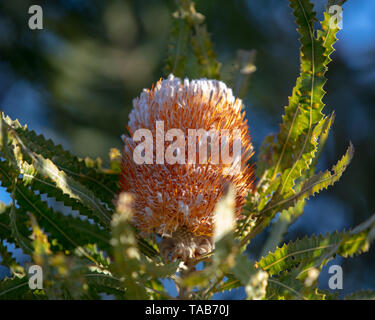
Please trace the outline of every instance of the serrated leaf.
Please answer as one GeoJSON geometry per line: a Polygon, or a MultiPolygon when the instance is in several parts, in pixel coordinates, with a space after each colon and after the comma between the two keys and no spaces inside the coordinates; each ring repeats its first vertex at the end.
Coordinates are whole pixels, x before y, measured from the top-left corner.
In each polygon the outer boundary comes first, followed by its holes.
{"type": "Polygon", "coordinates": [[[231,290],[239,287],[240,285],[241,287],[241,282],[237,279],[231,274],[227,274],[227,278],[220,286],[216,287],[213,291],[213,293],[217,293],[227,291],[231,291],[231,290]]]}
{"type": "Polygon", "coordinates": [[[50,140],[46,140],[43,135],[38,135],[33,131],[28,129],[27,126],[22,126],[17,120],[13,121],[8,117],[1,113],[2,118],[4,122],[3,129],[5,133],[10,130],[5,127],[13,129],[26,148],[32,152],[40,155],[46,159],[50,159],[57,167],[68,175],[76,179],[86,187],[91,189],[95,196],[106,203],[109,207],[114,208],[112,201],[117,192],[118,173],[103,169],[98,161],[90,161],[90,159],[83,160],[73,155],[68,151],[63,149],[61,145],[56,145],[50,140]]]}
{"type": "Polygon", "coordinates": [[[169,41],[167,58],[164,72],[166,76],[171,73],[178,77],[183,77],[185,73],[185,67],[186,65],[188,44],[191,31],[191,24],[187,22],[184,12],[182,7],[180,6],[176,12],[172,16],[172,25],[170,35],[170,41],[169,41]]]}
{"type": "Polygon", "coordinates": [[[200,68],[200,72],[201,76],[213,79],[220,79],[219,69],[220,71],[220,65],[216,59],[216,55],[213,49],[213,45],[210,39],[210,36],[204,24],[204,16],[196,11],[194,1],[190,0],[179,0],[178,3],[179,8],[178,12],[178,16],[186,21],[186,23],[182,23],[178,28],[180,35],[178,46],[172,44],[173,47],[178,49],[176,58],[173,59],[175,67],[176,65],[181,69],[185,63],[184,53],[186,56],[186,52],[182,53],[180,49],[183,45],[182,41],[186,40],[187,32],[190,33],[191,43],[200,68]]]}
{"type": "Polygon", "coordinates": [[[321,41],[315,38],[313,25],[316,20],[316,15],[313,9],[313,5],[307,0],[290,0],[290,4],[293,10],[301,37],[300,36],[301,48],[301,73],[293,90],[292,96],[289,99],[289,105],[285,108],[285,112],[277,139],[277,144],[272,145],[273,155],[273,160],[268,173],[269,177],[273,179],[280,173],[282,173],[281,181],[282,185],[281,193],[285,190],[289,191],[295,180],[302,172],[308,168],[316,150],[316,143],[312,139],[312,135],[314,127],[323,117],[322,111],[323,105],[322,100],[324,93],[323,86],[325,82],[324,74],[327,70],[326,66],[325,49],[321,41]]]}
{"type": "MultiPolygon", "coordinates": [[[[266,138],[262,146],[258,162],[257,174],[261,177],[258,187],[260,195],[256,210],[260,218],[256,232],[259,233],[274,217],[278,211],[277,204],[295,195],[302,186],[295,183],[304,179],[315,165],[314,161],[321,150],[320,142],[324,146],[324,139],[332,121],[332,117],[325,117],[322,111],[324,104],[322,100],[325,94],[323,87],[326,81],[324,76],[327,70],[327,66],[330,61],[330,55],[333,51],[333,44],[337,40],[336,35],[338,28],[332,29],[327,29],[328,15],[326,14],[322,26],[322,30],[316,35],[314,24],[316,20],[316,15],[309,0],[290,0],[290,5],[297,22],[301,45],[300,54],[301,63],[299,76],[283,115],[279,133],[276,137],[272,135],[266,138]],[[263,211],[267,211],[266,216],[263,211]]],[[[248,203],[248,209],[255,206],[248,203]]],[[[246,237],[246,241],[255,234],[246,237]]]]}
{"type": "Polygon", "coordinates": [[[269,272],[270,276],[275,275],[298,268],[297,278],[302,278],[306,277],[306,272],[312,268],[319,268],[325,264],[337,254],[346,257],[363,252],[368,250],[369,244],[375,237],[375,216],[372,216],[368,221],[349,232],[344,231],[340,233],[336,232],[331,234],[316,236],[308,237],[286,244],[261,259],[257,264],[262,269],[269,272]]]}
{"type": "Polygon", "coordinates": [[[268,300],[324,300],[337,299],[337,295],[331,293],[327,291],[321,290],[315,287],[305,287],[302,282],[297,279],[293,277],[290,277],[288,273],[284,273],[278,277],[273,277],[268,279],[267,293],[266,298],[268,300]]]}
{"type": "Polygon", "coordinates": [[[303,214],[306,202],[304,199],[297,202],[296,205],[287,209],[282,211],[278,220],[273,223],[269,234],[265,243],[262,248],[261,256],[265,256],[269,252],[275,249],[279,245],[282,240],[284,235],[287,231],[289,226],[299,217],[303,214]]]}
{"type": "Polygon", "coordinates": [[[98,299],[100,298],[99,293],[113,294],[117,299],[123,299],[125,295],[126,289],[123,288],[123,285],[120,280],[115,278],[109,274],[92,271],[91,272],[85,273],[84,276],[89,287],[90,294],[98,299]]]}
{"type": "Polygon", "coordinates": [[[354,153],[354,148],[352,144],[350,144],[344,156],[331,169],[324,172],[321,172],[301,183],[300,190],[298,192],[286,199],[283,199],[283,197],[275,197],[274,201],[268,206],[263,210],[261,211],[261,215],[266,213],[272,210],[278,211],[288,209],[292,206],[299,201],[307,199],[332,185],[340,179],[343,173],[352,160],[354,153]]]}
{"type": "Polygon", "coordinates": [[[4,243],[0,237],[0,264],[10,269],[11,270],[9,271],[18,270],[22,268],[17,262],[15,257],[14,256],[14,252],[10,251],[6,245],[4,243]]]}
{"type": "MultiPolygon", "coordinates": [[[[9,210],[14,210],[14,215],[17,221],[17,229],[21,228],[18,237],[9,239],[12,240],[22,247],[26,247],[27,250],[31,251],[30,241],[27,239],[30,233],[26,225],[28,211],[33,213],[38,222],[43,228],[49,232],[52,239],[56,239],[61,246],[62,244],[65,250],[71,250],[85,245],[93,241],[99,244],[102,248],[109,249],[109,235],[108,231],[103,230],[88,221],[81,220],[79,217],[67,216],[57,211],[52,210],[40,197],[24,185],[21,179],[18,179],[15,188],[15,195],[17,200],[18,208],[13,207],[9,210]],[[23,239],[22,240],[21,246],[19,238],[23,239]],[[18,223],[22,220],[22,224],[18,223]]],[[[8,187],[10,183],[9,177],[6,173],[9,169],[4,162],[0,162],[0,173],[2,185],[8,187]]],[[[10,219],[4,219],[5,224],[10,223],[10,219]]],[[[90,255],[85,255],[91,260],[90,255]]]]}
{"type": "Polygon", "coordinates": [[[367,290],[360,290],[362,291],[355,292],[348,295],[343,299],[347,300],[375,300],[375,291],[367,290]]]}
{"type": "MultiPolygon", "coordinates": [[[[37,172],[44,178],[45,178],[47,183],[53,182],[57,188],[61,190],[63,194],[68,195],[68,197],[77,201],[67,201],[66,197],[61,200],[65,200],[65,204],[71,207],[76,210],[78,206],[77,202],[82,204],[90,209],[92,213],[91,217],[98,222],[100,222],[103,226],[108,227],[110,220],[110,213],[96,197],[91,191],[77,181],[65,174],[65,172],[58,169],[52,161],[44,158],[40,155],[33,155],[33,166],[37,172]]],[[[82,215],[84,210],[80,209],[82,215]]],[[[38,181],[40,182],[45,181],[40,179],[38,181]]],[[[36,177],[38,175],[34,173],[36,177]]]]}
{"type": "Polygon", "coordinates": [[[260,217],[256,222],[256,227],[249,232],[242,240],[242,243],[245,243],[252,238],[267,226],[277,212],[288,210],[317,193],[331,186],[339,180],[351,161],[354,154],[354,148],[352,144],[350,144],[348,149],[344,156],[332,167],[331,171],[329,170],[317,174],[306,180],[301,182],[300,186],[298,187],[299,191],[284,200],[284,197],[279,195],[274,197],[274,199],[262,210],[256,215],[260,217]]]}
{"type": "Polygon", "coordinates": [[[29,287],[28,282],[28,278],[26,277],[21,278],[15,277],[13,278],[7,278],[1,281],[0,282],[0,300],[30,299],[34,298],[32,292],[29,287]]]}

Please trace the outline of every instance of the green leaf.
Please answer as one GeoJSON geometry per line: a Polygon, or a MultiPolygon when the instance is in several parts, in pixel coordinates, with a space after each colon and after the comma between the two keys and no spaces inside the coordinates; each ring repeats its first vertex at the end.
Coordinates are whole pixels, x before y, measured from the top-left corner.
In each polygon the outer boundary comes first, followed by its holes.
{"type": "Polygon", "coordinates": [[[311,287],[305,287],[302,282],[292,276],[291,278],[287,272],[277,277],[268,278],[268,282],[266,298],[268,300],[322,300],[337,299],[337,295],[327,291],[321,290],[313,286],[311,287]]]}
{"type": "Polygon", "coordinates": [[[101,293],[112,294],[119,299],[123,299],[126,291],[123,287],[123,285],[119,279],[113,277],[111,274],[92,271],[84,274],[85,278],[90,290],[90,294],[98,299],[100,298],[99,294],[101,293]]]}
{"type": "Polygon", "coordinates": [[[118,174],[112,171],[106,170],[101,167],[100,161],[93,161],[88,158],[85,160],[80,159],[64,149],[61,145],[56,145],[50,140],[46,140],[43,135],[37,135],[34,131],[28,130],[27,126],[22,126],[17,120],[13,121],[2,113],[2,118],[4,122],[3,126],[6,134],[11,129],[13,129],[26,148],[30,151],[52,161],[58,169],[64,171],[66,175],[74,178],[92,191],[96,197],[107,204],[110,208],[114,208],[112,201],[117,192],[118,174]]]}
{"type": "Polygon", "coordinates": [[[177,67],[177,71],[180,71],[181,67],[184,67],[185,61],[184,54],[186,57],[186,52],[181,52],[183,44],[182,41],[186,41],[187,32],[191,33],[191,41],[194,52],[200,67],[201,76],[213,79],[220,79],[219,69],[220,71],[220,65],[216,59],[216,55],[213,49],[213,45],[210,39],[210,36],[204,24],[204,16],[196,11],[194,1],[190,0],[178,0],[179,11],[178,12],[178,17],[185,19],[186,23],[181,23],[178,29],[180,32],[179,37],[179,42],[177,46],[172,44],[172,49],[178,49],[177,53],[175,52],[176,58],[173,59],[175,68],[177,67]],[[193,33],[189,31],[193,29],[193,33]]]}
{"type": "Polygon", "coordinates": [[[269,234],[264,245],[262,246],[261,256],[265,256],[268,252],[273,250],[279,245],[282,240],[284,235],[287,231],[289,226],[299,217],[303,214],[306,202],[304,199],[297,202],[296,205],[287,209],[282,211],[278,220],[273,223],[269,234]]]}
{"type": "Polygon", "coordinates": [[[372,216],[369,220],[349,232],[335,232],[331,234],[316,236],[308,237],[286,244],[261,259],[257,264],[257,266],[268,272],[271,276],[279,274],[282,272],[298,268],[297,278],[302,278],[306,277],[307,271],[313,268],[319,268],[325,264],[337,254],[346,257],[361,253],[368,250],[369,244],[375,237],[375,216],[372,216]]]}
{"type": "Polygon", "coordinates": [[[375,300],[375,291],[367,290],[360,290],[362,291],[355,292],[350,294],[343,299],[347,300],[375,300]]]}
{"type": "MultiPolygon", "coordinates": [[[[30,188],[37,190],[42,194],[46,193],[49,197],[50,196],[61,200],[61,196],[56,196],[58,190],[54,187],[47,184],[43,181],[41,182],[32,166],[24,172],[22,179],[17,179],[16,192],[15,191],[17,202],[20,207],[7,209],[8,215],[0,214],[0,230],[3,229],[9,242],[25,243],[22,247],[31,252],[28,236],[31,235],[26,226],[27,218],[26,212],[33,212],[37,219],[39,224],[49,232],[52,238],[57,240],[59,244],[63,246],[64,250],[72,250],[77,247],[83,246],[89,243],[97,243],[102,249],[107,250],[109,247],[109,231],[105,229],[100,228],[94,223],[84,220],[77,216],[65,215],[48,207],[46,202],[42,201],[40,195],[35,194],[30,188]],[[16,241],[11,232],[12,229],[9,217],[10,212],[14,208],[15,212],[17,230],[20,229],[19,234],[20,240],[16,241]],[[29,182],[29,177],[35,177],[29,182]]],[[[7,187],[8,191],[11,191],[11,178],[8,173],[11,169],[3,161],[0,165],[0,174],[2,186],[7,187]]],[[[138,238],[141,251],[151,257],[159,256],[157,251],[145,240],[138,238]]],[[[87,209],[83,210],[79,203],[71,205],[74,209],[80,209],[80,215],[85,214],[87,209]]],[[[70,197],[65,197],[65,204],[71,204],[70,197]]]]}
{"type": "Polygon", "coordinates": [[[30,289],[28,283],[28,278],[26,277],[21,278],[16,277],[12,278],[7,278],[1,281],[0,282],[0,300],[10,300],[29,299],[38,298],[38,297],[42,298],[42,295],[39,296],[37,295],[34,296],[32,291],[30,289]]]}
{"type": "MultiPolygon", "coordinates": [[[[17,244],[17,239],[14,235],[14,233],[12,230],[10,215],[14,207],[12,204],[11,206],[7,206],[4,212],[0,213],[0,230],[1,240],[5,240],[9,243],[17,244]]],[[[27,227],[28,217],[25,215],[20,215],[16,213],[16,220],[15,224],[16,224],[19,231],[23,236],[23,240],[29,242],[28,237],[31,234],[27,227]]],[[[1,172],[1,163],[0,166],[0,178],[2,177],[1,172]]],[[[31,247],[28,243],[28,247],[31,248],[31,247]]],[[[3,182],[1,186],[4,186],[3,182]]],[[[17,207],[15,210],[17,211],[17,207]]]]}
{"type": "Polygon", "coordinates": [[[266,294],[266,289],[268,282],[268,273],[260,269],[257,269],[254,265],[250,263],[245,255],[238,255],[236,258],[236,262],[234,267],[231,270],[235,276],[245,288],[248,300],[260,300],[264,298],[266,294]]]}
{"type": "Polygon", "coordinates": [[[90,266],[87,260],[74,256],[67,256],[60,252],[54,254],[52,250],[52,246],[47,236],[38,224],[34,216],[30,213],[30,217],[32,232],[33,246],[34,250],[32,259],[34,264],[41,266],[43,270],[43,289],[49,299],[81,299],[88,295],[88,287],[84,274],[88,272],[90,266]]]}
{"type": "Polygon", "coordinates": [[[156,262],[152,260],[148,260],[146,263],[147,275],[152,278],[154,279],[161,278],[161,279],[170,277],[176,273],[179,267],[180,263],[181,262],[177,261],[171,263],[167,263],[165,264],[160,262],[156,262]]]}
{"type": "Polygon", "coordinates": [[[63,171],[58,169],[52,161],[44,158],[40,155],[33,155],[29,153],[33,161],[33,168],[29,167],[27,171],[22,173],[28,178],[32,180],[36,178],[38,182],[46,184],[52,187],[55,185],[55,188],[45,188],[41,191],[45,191],[50,196],[55,195],[55,199],[64,201],[65,205],[70,206],[74,209],[79,210],[81,214],[85,215],[85,213],[91,218],[100,223],[105,227],[109,227],[111,213],[105,208],[98,198],[88,189],[80,183],[69,176],[63,171]],[[69,197],[62,197],[55,192],[56,187],[65,195],[69,197]],[[83,205],[91,211],[91,214],[86,213],[88,209],[84,210],[83,205]]]}
{"type": "Polygon", "coordinates": [[[296,193],[289,197],[285,199],[282,197],[275,197],[273,202],[268,205],[265,209],[261,211],[261,215],[265,214],[272,210],[278,212],[278,211],[288,209],[296,204],[300,201],[307,199],[311,196],[313,196],[318,193],[322,190],[326,189],[331,186],[339,180],[349,164],[350,164],[354,154],[354,148],[352,144],[350,144],[344,156],[331,169],[324,172],[321,172],[306,180],[302,182],[299,188],[300,190],[296,193]]]}
{"type": "Polygon", "coordinates": [[[105,227],[109,228],[111,211],[106,208],[99,199],[95,197],[94,193],[83,185],[67,174],[63,170],[59,170],[55,164],[49,159],[44,158],[42,155],[35,153],[27,147],[15,130],[15,129],[6,123],[10,119],[6,118],[5,120],[1,119],[2,127],[7,128],[7,132],[3,132],[3,140],[6,139],[6,143],[3,143],[3,149],[6,154],[6,158],[14,168],[13,175],[17,176],[21,173],[25,179],[25,183],[34,183],[33,189],[39,188],[39,191],[53,197],[76,210],[80,211],[80,215],[85,215],[100,223],[105,227]],[[13,149],[13,153],[8,146],[8,140],[12,143],[13,149]]]}
{"type": "MultiPolygon", "coordinates": [[[[17,222],[17,230],[21,227],[18,236],[7,240],[12,240],[21,245],[22,248],[26,247],[28,252],[32,252],[28,238],[30,233],[26,225],[27,217],[27,213],[30,212],[34,214],[40,226],[50,233],[50,237],[57,240],[59,244],[63,246],[64,250],[71,250],[85,245],[94,241],[100,245],[104,249],[109,248],[109,233],[88,221],[81,220],[79,217],[67,216],[50,208],[47,203],[41,200],[40,196],[35,193],[23,184],[23,180],[17,179],[15,190],[15,196],[17,200],[18,208],[12,207],[16,221],[23,221],[21,225],[17,222]],[[18,239],[22,238],[22,242],[18,239]]],[[[0,173],[2,185],[8,187],[10,183],[10,178],[6,172],[10,169],[4,162],[0,162],[0,173]]],[[[86,254],[87,257],[92,260],[91,256],[86,254]]],[[[11,222],[7,221],[3,221],[7,224],[11,222]]]]}
{"type": "Polygon", "coordinates": [[[12,269],[17,268],[18,270],[19,266],[19,265],[16,260],[12,253],[0,238],[0,259],[1,257],[0,264],[2,265],[9,268],[12,272],[12,269]]]}
{"type": "Polygon", "coordinates": [[[97,269],[98,270],[109,270],[110,264],[112,263],[110,258],[105,251],[100,250],[95,242],[94,244],[90,243],[89,243],[81,247],[77,247],[75,251],[74,252],[75,255],[79,257],[83,257],[84,256],[82,253],[83,251],[88,253],[91,257],[93,257],[96,263],[96,266],[92,267],[97,269]]]}
{"type": "Polygon", "coordinates": [[[187,22],[183,8],[179,7],[177,11],[173,13],[172,18],[172,25],[170,35],[170,40],[168,48],[168,53],[164,72],[166,77],[171,73],[178,77],[183,77],[185,74],[185,69],[187,57],[186,53],[188,49],[187,43],[188,44],[191,31],[191,24],[187,22]]]}
{"type": "Polygon", "coordinates": [[[354,154],[354,148],[352,144],[350,144],[348,149],[344,156],[331,169],[324,172],[321,172],[304,181],[302,181],[298,187],[299,191],[284,200],[284,197],[279,195],[274,197],[274,199],[262,210],[256,215],[260,218],[256,222],[256,227],[251,230],[243,239],[242,242],[245,243],[252,238],[267,226],[276,213],[284,210],[288,210],[301,204],[301,202],[316,194],[337,182],[341,177],[344,172],[351,161],[354,154]]]}
{"type": "Polygon", "coordinates": [[[282,185],[280,192],[288,191],[294,185],[294,181],[309,167],[311,160],[314,156],[317,144],[314,140],[312,135],[314,127],[317,123],[323,119],[322,109],[324,105],[321,101],[325,93],[323,87],[325,81],[324,74],[327,70],[326,65],[325,48],[320,40],[316,39],[313,26],[317,16],[313,10],[313,5],[307,0],[290,0],[290,4],[293,10],[301,37],[300,39],[301,45],[301,73],[293,90],[292,96],[289,99],[289,105],[285,108],[285,112],[277,139],[277,143],[272,145],[273,157],[271,164],[267,169],[269,171],[267,175],[273,180],[278,174],[282,174],[280,181],[282,185]]]}
{"type": "MultiPolygon", "coordinates": [[[[326,81],[325,76],[330,58],[338,29],[329,29],[329,14],[325,13],[325,18],[322,24],[322,30],[316,34],[314,27],[316,20],[316,15],[313,9],[313,5],[307,0],[290,0],[290,4],[297,22],[301,45],[300,54],[301,63],[299,76],[283,115],[279,133],[276,137],[272,136],[267,137],[262,146],[258,162],[257,176],[262,177],[257,187],[260,193],[256,211],[261,218],[256,233],[260,232],[272,219],[278,211],[280,202],[285,201],[294,196],[301,186],[295,183],[303,181],[315,165],[314,159],[318,156],[329,130],[333,117],[325,117],[322,111],[324,104],[322,100],[325,94],[323,87],[326,81]],[[266,210],[268,215],[263,215],[266,210]]],[[[248,204],[248,209],[255,205],[248,204]]]]}
{"type": "Polygon", "coordinates": [[[138,249],[137,244],[136,237],[129,222],[133,215],[131,207],[132,197],[130,194],[122,193],[119,198],[117,213],[113,215],[111,226],[112,226],[112,237],[111,242],[113,249],[114,262],[110,269],[116,277],[120,278],[126,291],[125,297],[128,299],[147,299],[148,297],[144,284],[143,285],[146,268],[145,264],[141,259],[141,255],[138,249]]]}
{"type": "Polygon", "coordinates": [[[236,279],[234,276],[234,275],[228,273],[227,275],[227,279],[220,285],[213,289],[212,292],[215,293],[227,291],[229,291],[233,289],[237,288],[242,285],[241,284],[240,280],[236,279]]]}

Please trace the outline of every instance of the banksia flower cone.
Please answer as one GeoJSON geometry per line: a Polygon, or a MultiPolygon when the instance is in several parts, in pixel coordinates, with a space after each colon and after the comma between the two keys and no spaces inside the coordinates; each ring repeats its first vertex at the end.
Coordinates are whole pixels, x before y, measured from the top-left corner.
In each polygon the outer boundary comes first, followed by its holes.
{"type": "Polygon", "coordinates": [[[122,171],[120,179],[120,191],[132,193],[135,197],[133,222],[143,234],[159,234],[165,239],[159,248],[166,257],[179,258],[187,261],[212,250],[212,238],[215,220],[213,213],[216,204],[223,195],[228,184],[232,184],[236,192],[236,206],[235,215],[237,219],[241,218],[241,210],[247,196],[252,187],[253,171],[248,162],[253,152],[242,102],[234,97],[231,90],[221,81],[203,79],[190,81],[186,79],[183,81],[170,75],[167,79],[161,80],[150,90],[144,90],[139,97],[133,101],[133,109],[129,116],[128,129],[131,137],[123,136],[124,144],[122,163],[122,171]],[[220,150],[226,147],[232,152],[233,160],[236,139],[240,141],[240,157],[230,163],[223,163],[221,153],[219,161],[214,159],[214,139],[209,140],[205,134],[199,135],[194,143],[190,142],[191,129],[217,132],[221,138],[218,145],[220,150]],[[145,163],[137,163],[135,154],[141,142],[144,147],[150,147],[151,155],[145,163]],[[153,138],[134,140],[135,134],[140,128],[149,132],[153,138]],[[201,157],[200,151],[205,146],[207,151],[207,158],[201,157]],[[183,141],[172,137],[178,134],[183,134],[183,141]],[[161,158],[173,158],[175,163],[161,158]],[[233,133],[237,129],[237,138],[233,133]]]}

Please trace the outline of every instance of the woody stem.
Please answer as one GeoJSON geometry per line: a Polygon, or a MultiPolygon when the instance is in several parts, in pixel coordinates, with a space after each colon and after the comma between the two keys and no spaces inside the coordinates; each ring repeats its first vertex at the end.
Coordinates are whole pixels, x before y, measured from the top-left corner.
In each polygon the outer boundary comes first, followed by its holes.
{"type": "Polygon", "coordinates": [[[179,293],[177,298],[181,300],[184,300],[191,299],[191,292],[187,286],[183,283],[186,278],[193,272],[195,271],[196,261],[192,260],[185,262],[187,269],[183,270],[181,270],[180,275],[179,281],[178,281],[177,285],[179,293]]]}

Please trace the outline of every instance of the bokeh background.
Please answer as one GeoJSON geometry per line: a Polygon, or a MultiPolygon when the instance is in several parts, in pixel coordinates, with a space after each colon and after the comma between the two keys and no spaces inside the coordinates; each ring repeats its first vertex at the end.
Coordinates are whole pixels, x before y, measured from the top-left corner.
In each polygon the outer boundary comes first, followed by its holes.
{"type": "MultiPolygon", "coordinates": [[[[143,88],[148,88],[162,76],[167,51],[172,12],[176,10],[174,1],[150,0],[59,0],[52,1],[0,0],[0,108],[8,115],[67,148],[80,156],[102,157],[106,164],[109,147],[121,147],[120,135],[124,132],[133,98],[139,95],[143,88]],[[44,30],[30,30],[28,26],[28,8],[34,4],[42,5],[44,15],[44,30]]],[[[344,229],[359,224],[375,212],[374,182],[375,178],[374,148],[375,96],[375,0],[349,0],[344,6],[343,25],[328,74],[325,114],[336,110],[336,119],[327,145],[318,167],[322,169],[331,167],[344,152],[351,140],[356,149],[354,160],[338,184],[308,202],[304,214],[289,230],[286,239],[344,229]]],[[[232,80],[238,49],[256,50],[256,72],[251,75],[249,87],[244,94],[247,116],[256,151],[267,134],[277,132],[283,110],[299,72],[299,43],[293,16],[286,0],[197,0],[196,9],[206,16],[206,23],[222,68],[223,80],[232,80]]],[[[351,259],[337,259],[329,263],[341,264],[344,271],[344,289],[340,291],[340,296],[360,289],[375,289],[375,246],[367,253],[351,259]]],[[[256,258],[265,239],[264,235],[256,238],[249,249],[249,256],[256,258]]],[[[328,269],[324,267],[319,281],[321,288],[328,288],[328,269]]],[[[245,293],[240,289],[216,298],[241,298],[245,293]]],[[[315,1],[318,18],[322,18],[325,0],[315,1]]],[[[198,72],[195,64],[191,62],[186,77],[196,77],[198,72]]],[[[0,189],[0,200],[9,204],[10,197],[0,189]]]]}

